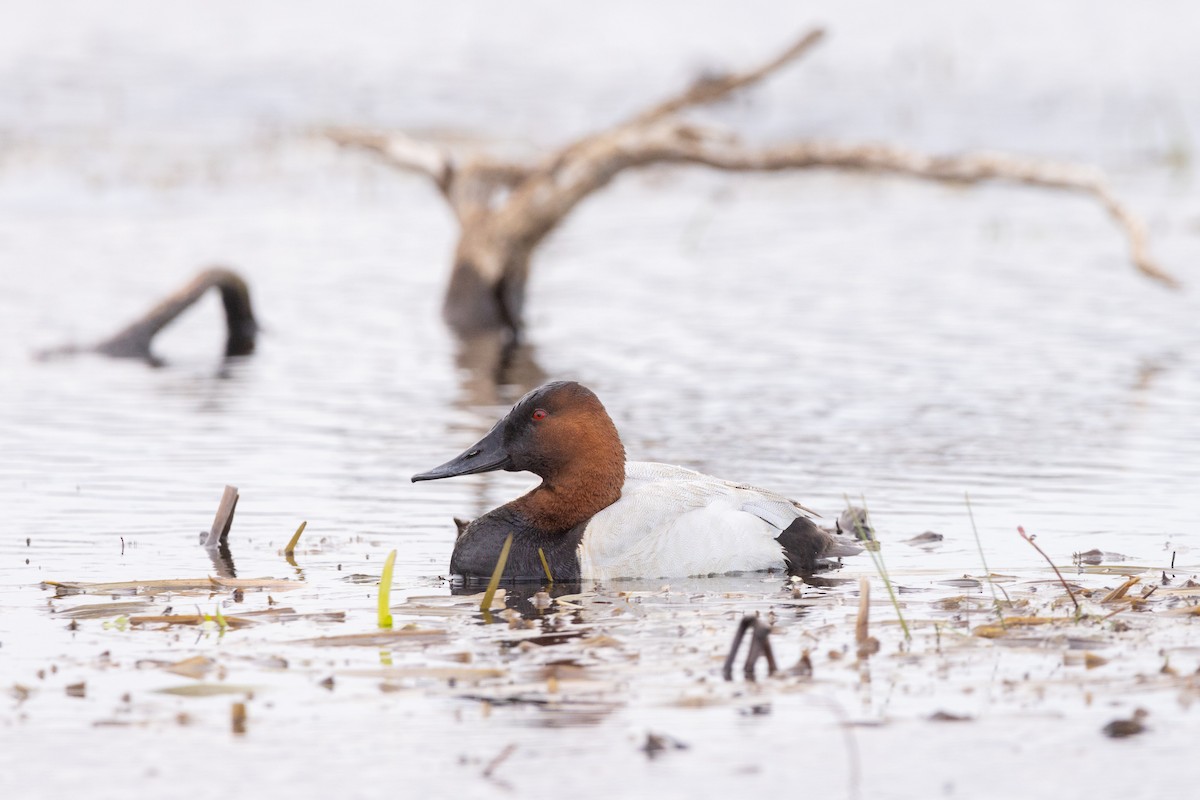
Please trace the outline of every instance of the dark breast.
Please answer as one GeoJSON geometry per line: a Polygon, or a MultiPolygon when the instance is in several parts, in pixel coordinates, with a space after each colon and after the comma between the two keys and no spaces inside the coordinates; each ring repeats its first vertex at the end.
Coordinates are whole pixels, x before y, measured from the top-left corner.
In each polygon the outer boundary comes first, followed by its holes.
{"type": "Polygon", "coordinates": [[[500,507],[470,523],[458,538],[451,558],[450,572],[465,578],[490,578],[494,571],[507,535],[513,533],[513,541],[503,575],[505,581],[546,582],[546,576],[539,553],[539,548],[544,554],[555,582],[579,581],[580,577],[578,550],[587,521],[565,531],[548,531],[534,527],[518,514],[505,507],[500,507]]]}

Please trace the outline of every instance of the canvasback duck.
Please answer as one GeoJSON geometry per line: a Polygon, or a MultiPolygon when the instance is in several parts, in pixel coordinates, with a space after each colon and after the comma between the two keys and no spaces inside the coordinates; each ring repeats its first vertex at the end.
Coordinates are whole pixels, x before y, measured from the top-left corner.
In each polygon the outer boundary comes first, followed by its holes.
{"type": "Polygon", "coordinates": [[[503,577],[509,580],[544,581],[543,552],[555,580],[679,577],[775,569],[811,574],[823,561],[862,552],[852,536],[818,528],[803,505],[777,494],[664,463],[628,462],[617,429],[595,393],[575,382],[552,382],[527,393],[481,440],[453,459],[411,479],[415,482],[499,470],[532,472],[543,479],[532,491],[483,515],[461,528],[451,559],[450,572],[468,579],[491,576],[507,534],[515,534],[503,577]]]}

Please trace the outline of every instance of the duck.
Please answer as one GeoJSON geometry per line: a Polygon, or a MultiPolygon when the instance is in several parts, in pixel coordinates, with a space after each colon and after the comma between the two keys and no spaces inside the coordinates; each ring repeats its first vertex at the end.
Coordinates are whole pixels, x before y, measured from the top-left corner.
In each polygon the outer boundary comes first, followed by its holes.
{"type": "Polygon", "coordinates": [[[775,570],[804,575],[861,552],[867,526],[859,508],[842,515],[853,524],[828,529],[817,526],[808,507],[774,492],[664,463],[629,461],[616,426],[596,394],[576,381],[555,381],[531,390],[475,444],[440,466],[412,476],[413,483],[495,471],[527,471],[541,478],[541,483],[527,493],[460,526],[450,561],[450,574],[468,581],[492,576],[508,534],[514,534],[502,578],[515,582],[556,581],[611,581],[628,578],[677,578],[775,570]]]}

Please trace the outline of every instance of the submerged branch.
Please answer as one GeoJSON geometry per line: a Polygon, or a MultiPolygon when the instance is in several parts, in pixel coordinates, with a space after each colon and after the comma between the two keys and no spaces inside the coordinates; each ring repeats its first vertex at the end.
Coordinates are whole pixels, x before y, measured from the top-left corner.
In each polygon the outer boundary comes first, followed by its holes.
{"type": "Polygon", "coordinates": [[[247,284],[236,272],[222,268],[212,268],[202,272],[186,285],[160,302],[140,319],[108,339],[95,346],[95,352],[115,357],[130,357],[151,359],[150,346],[153,339],[160,331],[198,301],[211,287],[220,290],[226,316],[227,334],[226,355],[244,355],[253,351],[258,328],[252,312],[247,284]]]}
{"type": "Polygon", "coordinates": [[[162,300],[137,320],[110,337],[92,346],[83,347],[72,345],[49,349],[37,353],[38,358],[44,360],[83,353],[96,353],[116,358],[138,358],[153,364],[160,364],[151,351],[151,345],[155,336],[192,306],[210,289],[215,288],[220,292],[225,314],[227,334],[225,356],[248,355],[254,351],[259,328],[253,313],[248,286],[240,275],[227,268],[215,267],[203,271],[185,285],[162,300]]]}

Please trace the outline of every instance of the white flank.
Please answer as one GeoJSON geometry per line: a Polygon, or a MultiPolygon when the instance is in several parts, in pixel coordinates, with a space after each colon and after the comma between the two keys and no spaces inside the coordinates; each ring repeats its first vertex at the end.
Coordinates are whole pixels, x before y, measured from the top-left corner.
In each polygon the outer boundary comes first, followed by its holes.
{"type": "Polygon", "coordinates": [[[589,520],[579,551],[582,578],[608,580],[626,577],[678,577],[785,567],[783,548],[775,539],[796,517],[808,515],[801,505],[773,492],[723,480],[680,467],[650,462],[628,462],[621,498],[589,520]]]}

